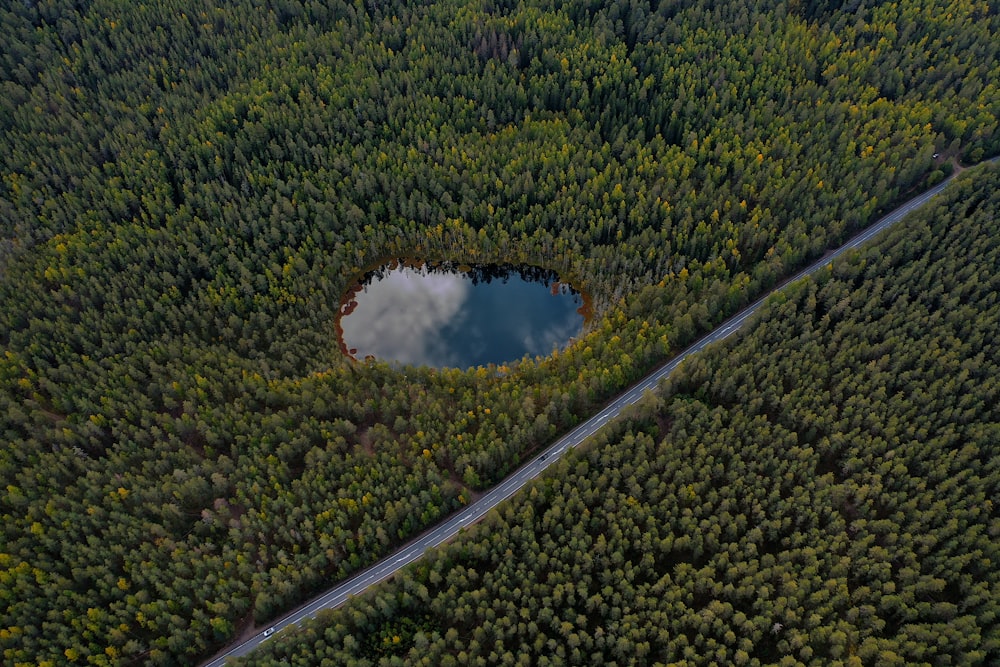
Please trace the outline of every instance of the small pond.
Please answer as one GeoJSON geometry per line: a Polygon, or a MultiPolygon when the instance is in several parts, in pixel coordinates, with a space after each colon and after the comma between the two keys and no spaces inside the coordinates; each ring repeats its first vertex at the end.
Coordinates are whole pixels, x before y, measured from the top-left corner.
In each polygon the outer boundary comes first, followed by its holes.
{"type": "Polygon", "coordinates": [[[585,297],[567,284],[560,282],[553,272],[538,268],[490,265],[462,266],[447,264],[432,265],[405,260],[391,262],[365,275],[343,300],[339,328],[341,350],[356,359],[369,357],[406,364],[462,368],[515,361],[526,355],[548,355],[555,349],[560,349],[581,332],[585,321],[585,297]]]}

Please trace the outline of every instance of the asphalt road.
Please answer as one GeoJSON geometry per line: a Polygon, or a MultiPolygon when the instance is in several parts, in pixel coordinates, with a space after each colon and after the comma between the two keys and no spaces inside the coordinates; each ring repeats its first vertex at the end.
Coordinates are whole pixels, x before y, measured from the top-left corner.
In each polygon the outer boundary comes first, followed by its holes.
{"type": "Polygon", "coordinates": [[[350,598],[391,577],[401,569],[421,558],[425,551],[440,545],[457,535],[464,527],[474,524],[540,474],[569,450],[579,445],[607,423],[617,417],[624,408],[637,402],[645,392],[656,387],[659,381],[667,377],[689,356],[732,335],[756,312],[768,298],[788,285],[814,273],[844,253],[858,247],[924,204],[943,190],[954,177],[953,176],[898,207],[833,252],[829,253],[719,325],[709,333],[610,402],[598,413],[575,427],[475,502],[465,507],[440,524],[432,528],[387,557],[336,586],[281,619],[268,629],[234,646],[208,663],[204,667],[221,667],[227,658],[245,655],[282,630],[314,617],[320,610],[337,608],[350,598]]]}

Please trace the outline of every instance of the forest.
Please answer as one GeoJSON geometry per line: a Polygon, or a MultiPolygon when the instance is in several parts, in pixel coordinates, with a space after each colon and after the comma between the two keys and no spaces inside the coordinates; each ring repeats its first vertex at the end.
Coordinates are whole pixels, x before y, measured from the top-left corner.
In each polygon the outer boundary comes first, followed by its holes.
{"type": "Polygon", "coordinates": [[[444,0],[440,2],[269,0],[135,2],[123,0],[30,0],[0,5],[0,603],[0,651],[5,665],[188,665],[367,564],[471,499],[596,406],[810,258],[815,258],[904,197],[1000,151],[1000,12],[988,1],[861,3],[672,1],[444,0]],[[587,334],[557,354],[478,369],[406,368],[346,359],[336,342],[339,303],[355,279],[394,256],[471,265],[514,262],[549,270],[592,295],[593,316],[587,334]]]}
{"type": "Polygon", "coordinates": [[[962,180],[928,210],[903,222],[884,239],[775,296],[746,331],[688,360],[643,403],[558,463],[558,469],[445,546],[369,593],[295,631],[287,631],[235,664],[248,666],[284,665],[994,665],[1000,663],[1000,347],[995,333],[1000,316],[1000,168],[962,180]]]}

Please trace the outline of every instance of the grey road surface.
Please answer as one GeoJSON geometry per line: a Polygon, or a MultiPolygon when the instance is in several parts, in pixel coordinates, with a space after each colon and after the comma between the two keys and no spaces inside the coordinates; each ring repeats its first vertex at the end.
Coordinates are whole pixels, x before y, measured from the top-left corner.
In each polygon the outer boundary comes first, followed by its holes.
{"type": "Polygon", "coordinates": [[[391,577],[401,569],[421,558],[424,552],[440,545],[454,537],[464,528],[475,523],[539,475],[569,450],[577,446],[619,415],[623,409],[637,402],[646,391],[654,389],[661,380],[669,376],[686,358],[712,344],[729,337],[754,315],[768,298],[789,284],[812,274],[844,253],[860,246],[913,211],[921,207],[946,188],[953,176],[901,205],[840,247],[802,270],[781,285],[726,320],[709,333],[610,402],[600,412],[578,425],[529,461],[475,502],[465,507],[440,524],[432,528],[387,557],[343,582],[277,621],[268,629],[230,648],[207,663],[204,667],[222,667],[227,658],[245,655],[277,633],[313,617],[321,610],[336,608],[352,597],[391,577]]]}

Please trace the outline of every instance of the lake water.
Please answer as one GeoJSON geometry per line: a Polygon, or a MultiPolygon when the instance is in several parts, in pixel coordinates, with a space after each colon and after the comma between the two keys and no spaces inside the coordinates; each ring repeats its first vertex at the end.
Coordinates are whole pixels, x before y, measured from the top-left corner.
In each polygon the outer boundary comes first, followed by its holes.
{"type": "Polygon", "coordinates": [[[580,293],[558,280],[554,273],[532,267],[481,266],[468,267],[409,265],[393,262],[366,275],[359,285],[347,295],[341,308],[341,349],[358,360],[370,355],[379,359],[407,364],[463,368],[518,360],[524,355],[547,355],[581,333],[584,323],[584,300],[580,293]]]}

